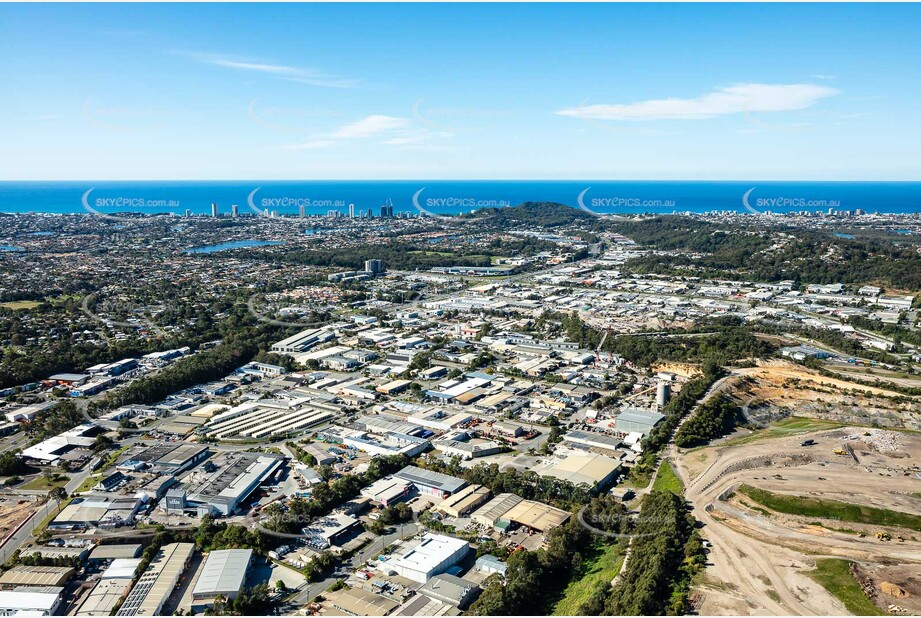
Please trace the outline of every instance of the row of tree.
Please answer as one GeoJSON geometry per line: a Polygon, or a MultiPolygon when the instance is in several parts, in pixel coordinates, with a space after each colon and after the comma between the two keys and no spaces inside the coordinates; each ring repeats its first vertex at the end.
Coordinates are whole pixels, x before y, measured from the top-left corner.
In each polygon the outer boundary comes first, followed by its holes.
{"type": "MultiPolygon", "coordinates": [[[[484,591],[467,612],[474,615],[549,615],[553,605],[569,582],[584,576],[586,567],[591,561],[585,558],[591,554],[603,551],[606,543],[623,543],[613,537],[592,534],[579,520],[575,513],[567,522],[551,531],[546,548],[533,551],[520,550],[511,552],[507,560],[507,569],[504,581],[497,575],[490,576],[484,583],[484,591]]],[[[618,534],[628,534],[632,525],[625,507],[611,496],[599,496],[588,501],[583,515],[593,528],[618,534]]]]}
{"type": "Polygon", "coordinates": [[[630,559],[617,586],[597,589],[581,608],[579,613],[585,615],[670,615],[674,616],[685,615],[690,611],[689,590],[692,577],[706,562],[703,544],[696,527],[696,522],[682,496],[666,491],[653,491],[644,498],[640,512],[633,529],[630,559]]]}
{"type": "Polygon", "coordinates": [[[269,339],[277,335],[279,331],[278,327],[266,324],[256,327],[244,327],[215,347],[201,351],[190,357],[178,360],[172,365],[153,375],[136,380],[123,387],[110,392],[101,400],[90,405],[93,410],[107,410],[130,404],[151,404],[177,392],[204,383],[225,377],[236,369],[254,359],[260,351],[260,339],[264,347],[267,333],[272,333],[269,339]]]}
{"type": "Polygon", "coordinates": [[[520,550],[509,555],[504,582],[499,575],[492,575],[485,580],[482,595],[467,609],[470,615],[515,616],[536,616],[547,615],[547,607],[555,592],[568,581],[574,572],[578,572],[582,565],[582,555],[594,537],[574,517],[551,532],[547,548],[534,551],[520,550]]]}
{"type": "Polygon", "coordinates": [[[663,410],[665,418],[652,429],[642,441],[642,454],[636,465],[631,469],[631,474],[640,477],[650,474],[658,463],[659,454],[670,440],[682,418],[692,411],[697,403],[717,380],[725,374],[724,370],[717,364],[711,361],[707,361],[702,364],[702,374],[688,381],[677,394],[666,405],[663,410]]]}
{"type": "Polygon", "coordinates": [[[72,400],[59,400],[51,407],[36,414],[28,430],[31,441],[37,442],[59,434],[87,421],[72,400]]]}
{"type": "Polygon", "coordinates": [[[690,447],[704,444],[715,438],[725,435],[731,432],[741,419],[741,412],[740,408],[724,397],[720,396],[702,404],[693,416],[684,423],[676,433],[674,439],[675,444],[680,447],[690,447]]]}
{"type": "Polygon", "coordinates": [[[684,362],[700,362],[706,358],[722,364],[744,359],[766,357],[774,353],[776,348],[764,340],[757,338],[749,327],[743,325],[737,320],[712,320],[693,329],[675,329],[671,338],[668,333],[650,336],[634,335],[610,335],[605,339],[603,331],[585,324],[576,312],[542,315],[539,319],[545,323],[549,320],[560,320],[563,334],[571,341],[579,343],[582,347],[595,350],[601,345],[601,351],[615,353],[638,365],[647,366],[661,361],[684,362]]]}

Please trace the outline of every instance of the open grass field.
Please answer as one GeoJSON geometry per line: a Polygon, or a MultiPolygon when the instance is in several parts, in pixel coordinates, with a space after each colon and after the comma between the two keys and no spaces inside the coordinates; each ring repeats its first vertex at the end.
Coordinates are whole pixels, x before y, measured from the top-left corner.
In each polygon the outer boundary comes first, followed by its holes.
{"type": "Polygon", "coordinates": [[[877,607],[864,593],[861,587],[849,570],[851,562],[843,559],[819,559],[815,571],[805,573],[821,585],[844,604],[848,611],[858,616],[877,615],[887,615],[884,611],[877,607]]]}
{"type": "Polygon", "coordinates": [[[605,545],[600,542],[594,546],[595,553],[583,563],[583,571],[580,577],[571,581],[563,591],[563,595],[552,609],[551,615],[579,615],[580,606],[586,602],[597,587],[602,585],[607,586],[619,572],[623,559],[619,545],[605,545]]]}
{"type": "Polygon", "coordinates": [[[760,440],[786,437],[795,435],[841,428],[847,425],[831,421],[803,417],[791,416],[776,422],[766,429],[757,430],[748,435],[740,436],[722,442],[718,446],[737,446],[760,440]]]}
{"type": "Polygon", "coordinates": [[[58,475],[51,481],[43,475],[41,475],[36,478],[18,487],[19,489],[30,490],[49,490],[56,487],[63,487],[69,481],[69,477],[65,475],[58,475]]]}
{"type": "Polygon", "coordinates": [[[780,513],[874,525],[901,527],[921,532],[921,516],[903,512],[829,500],[779,494],[742,484],[738,491],[761,505],[780,513]]]}
{"type": "Polygon", "coordinates": [[[0,302],[0,306],[13,310],[22,310],[33,309],[39,306],[41,303],[37,301],[30,301],[22,300],[20,301],[12,301],[1,303],[0,302]]]}
{"type": "Polygon", "coordinates": [[[677,495],[682,495],[684,492],[684,484],[675,472],[669,461],[665,460],[661,465],[653,485],[653,490],[668,491],[677,495]]]}

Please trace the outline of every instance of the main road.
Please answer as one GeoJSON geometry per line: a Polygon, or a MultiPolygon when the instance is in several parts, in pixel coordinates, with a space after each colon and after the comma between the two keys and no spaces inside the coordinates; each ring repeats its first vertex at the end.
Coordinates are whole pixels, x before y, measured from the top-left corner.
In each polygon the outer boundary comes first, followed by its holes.
{"type": "MultiPolygon", "coordinates": [[[[49,499],[41,506],[12,533],[1,542],[0,549],[0,563],[4,563],[19,549],[28,542],[33,540],[36,527],[53,514],[58,507],[58,503],[54,499],[49,499]]],[[[64,487],[69,496],[90,476],[91,472],[88,468],[73,476],[64,487]]]]}

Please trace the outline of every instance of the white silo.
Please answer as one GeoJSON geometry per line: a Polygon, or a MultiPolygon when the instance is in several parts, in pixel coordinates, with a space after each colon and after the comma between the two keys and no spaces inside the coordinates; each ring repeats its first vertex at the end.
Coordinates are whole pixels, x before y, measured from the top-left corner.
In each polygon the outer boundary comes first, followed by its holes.
{"type": "Polygon", "coordinates": [[[670,384],[661,380],[657,385],[656,404],[660,410],[668,403],[670,396],[670,384]]]}

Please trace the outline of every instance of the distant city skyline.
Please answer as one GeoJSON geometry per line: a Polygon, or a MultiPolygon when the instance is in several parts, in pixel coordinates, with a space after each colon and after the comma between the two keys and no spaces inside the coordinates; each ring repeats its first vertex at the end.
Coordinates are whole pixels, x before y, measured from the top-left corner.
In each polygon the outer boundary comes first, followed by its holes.
{"type": "Polygon", "coordinates": [[[0,99],[0,180],[473,179],[802,180],[920,180],[921,164],[915,150],[920,137],[921,8],[916,5],[822,4],[656,5],[462,4],[184,5],[44,5],[0,4],[0,48],[6,61],[0,71],[6,96],[0,99]]]}

